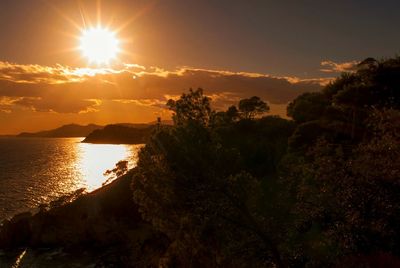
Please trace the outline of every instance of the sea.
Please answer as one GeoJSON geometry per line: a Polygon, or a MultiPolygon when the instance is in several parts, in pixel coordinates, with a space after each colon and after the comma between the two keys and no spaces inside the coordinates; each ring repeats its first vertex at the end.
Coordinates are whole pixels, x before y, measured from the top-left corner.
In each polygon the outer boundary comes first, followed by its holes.
{"type": "Polygon", "coordinates": [[[34,138],[0,137],[0,222],[16,214],[27,211],[34,211],[40,204],[48,204],[52,201],[83,188],[88,192],[93,191],[112,179],[112,174],[104,174],[108,170],[112,170],[117,162],[123,160],[128,161],[128,168],[136,166],[139,149],[144,145],[121,145],[80,143],[84,138],[34,138]]]}

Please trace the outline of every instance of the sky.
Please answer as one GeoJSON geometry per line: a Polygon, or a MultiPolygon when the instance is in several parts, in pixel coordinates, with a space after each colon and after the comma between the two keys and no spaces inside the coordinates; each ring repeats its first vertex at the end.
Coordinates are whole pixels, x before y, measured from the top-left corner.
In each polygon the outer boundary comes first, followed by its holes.
{"type": "Polygon", "coordinates": [[[284,116],[286,104],[303,92],[320,90],[324,85],[344,71],[349,71],[360,61],[368,57],[380,58],[396,56],[400,51],[400,37],[398,33],[400,2],[388,0],[377,1],[367,0],[325,0],[239,1],[229,0],[52,0],[0,0],[0,134],[14,134],[24,131],[34,131],[49,129],[70,123],[88,124],[92,123],[103,124],[123,122],[151,122],[159,116],[168,120],[170,115],[165,109],[165,102],[170,98],[175,98],[190,88],[202,87],[211,98],[216,109],[223,109],[243,98],[258,95],[270,104],[272,113],[284,116]],[[83,30],[99,24],[114,32],[120,42],[120,51],[117,58],[105,65],[95,65],[89,62],[78,48],[83,30]]]}

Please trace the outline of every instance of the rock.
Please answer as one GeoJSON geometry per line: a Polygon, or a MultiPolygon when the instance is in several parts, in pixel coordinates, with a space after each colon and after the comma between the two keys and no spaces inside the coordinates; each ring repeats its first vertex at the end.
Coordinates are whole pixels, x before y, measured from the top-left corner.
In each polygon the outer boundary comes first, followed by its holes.
{"type": "Polygon", "coordinates": [[[26,245],[29,241],[31,234],[31,229],[30,220],[32,215],[29,211],[24,213],[20,213],[15,216],[10,220],[5,220],[2,225],[0,229],[0,248],[13,248],[20,247],[26,245]]]}

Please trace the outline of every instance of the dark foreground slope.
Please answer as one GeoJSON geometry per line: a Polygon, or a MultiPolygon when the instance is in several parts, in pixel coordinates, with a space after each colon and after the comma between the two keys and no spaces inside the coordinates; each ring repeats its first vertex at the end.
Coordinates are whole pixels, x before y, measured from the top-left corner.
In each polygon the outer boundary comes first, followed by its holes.
{"type": "Polygon", "coordinates": [[[108,125],[102,129],[95,130],[86,137],[82,142],[89,143],[112,144],[141,144],[145,143],[150,136],[155,126],[139,127],[134,127],[122,125],[108,125]]]}
{"type": "Polygon", "coordinates": [[[75,262],[79,265],[88,264],[101,265],[98,267],[138,267],[156,264],[168,245],[166,238],[153,230],[151,226],[142,220],[136,205],[132,202],[130,186],[132,171],[119,178],[112,183],[93,192],[82,196],[70,203],[32,215],[29,213],[19,214],[9,221],[5,221],[0,229],[0,248],[3,252],[3,258],[0,253],[0,266],[12,263],[16,258],[16,254],[20,254],[17,249],[28,248],[28,252],[23,261],[32,263],[22,263],[22,267],[27,267],[34,262],[36,266],[40,263],[41,267],[68,267],[75,262]],[[51,255],[51,258],[43,257],[43,254],[51,255]],[[50,253],[57,249],[58,254],[50,253]],[[39,249],[48,249],[41,253],[39,249]]]}

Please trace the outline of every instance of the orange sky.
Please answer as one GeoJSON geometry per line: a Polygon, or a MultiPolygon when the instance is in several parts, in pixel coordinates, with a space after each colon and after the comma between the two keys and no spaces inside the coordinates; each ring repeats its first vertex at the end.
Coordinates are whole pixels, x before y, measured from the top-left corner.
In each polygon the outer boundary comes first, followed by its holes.
{"type": "Polygon", "coordinates": [[[212,104],[215,109],[221,110],[233,104],[237,104],[238,100],[255,95],[259,96],[268,102],[271,106],[271,114],[279,114],[284,115],[286,104],[301,92],[319,90],[322,83],[326,83],[326,79],[300,79],[292,77],[276,77],[264,74],[187,68],[176,69],[171,71],[153,67],[148,68],[140,65],[128,64],[100,69],[72,68],[60,65],[53,66],[31,65],[24,65],[0,62],[0,110],[0,133],[14,134],[23,131],[34,131],[52,128],[68,123],[89,124],[87,123],[105,124],[121,122],[148,122],[153,121],[159,116],[168,120],[170,116],[164,105],[169,98],[175,98],[190,88],[202,87],[213,100],[212,104]]]}
{"type": "Polygon", "coordinates": [[[107,1],[95,0],[45,0],[41,1],[23,0],[1,0],[0,6],[0,134],[14,134],[24,131],[35,131],[54,128],[69,123],[87,124],[91,123],[104,124],[123,122],[133,123],[154,121],[158,116],[168,120],[170,115],[163,105],[169,98],[178,96],[189,89],[201,87],[212,99],[214,108],[221,110],[243,98],[259,96],[271,106],[271,113],[284,116],[287,103],[303,92],[320,90],[322,86],[342,72],[351,70],[357,62],[367,57],[393,56],[398,50],[400,40],[395,25],[399,18],[396,11],[397,1],[390,1],[377,7],[371,2],[361,6],[352,1],[319,1],[310,6],[293,1],[255,1],[250,4],[244,1],[120,0],[107,1]],[[100,66],[90,64],[79,49],[82,31],[98,24],[115,32],[121,49],[116,58],[100,66]],[[341,8],[340,2],[346,5],[346,9],[341,8]]]}

